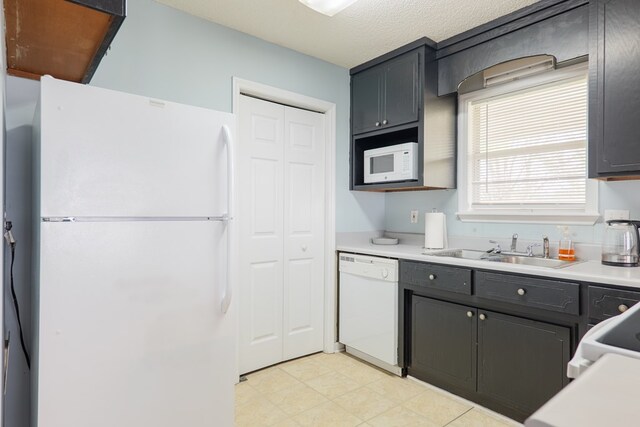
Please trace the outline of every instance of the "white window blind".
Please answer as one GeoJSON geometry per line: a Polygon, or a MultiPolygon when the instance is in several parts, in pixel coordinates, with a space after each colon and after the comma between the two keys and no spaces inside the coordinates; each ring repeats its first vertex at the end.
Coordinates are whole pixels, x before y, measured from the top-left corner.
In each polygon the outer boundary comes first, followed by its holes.
{"type": "Polygon", "coordinates": [[[468,105],[468,150],[467,155],[468,201],[471,208],[484,209],[559,209],[584,210],[586,203],[587,90],[586,73],[576,77],[487,98],[471,100],[468,105]]]}

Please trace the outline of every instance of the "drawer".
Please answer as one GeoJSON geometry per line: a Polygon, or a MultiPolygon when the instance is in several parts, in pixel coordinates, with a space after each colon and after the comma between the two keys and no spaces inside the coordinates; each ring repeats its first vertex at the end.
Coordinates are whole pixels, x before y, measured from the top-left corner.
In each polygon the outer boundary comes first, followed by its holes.
{"type": "Polygon", "coordinates": [[[629,291],[595,286],[588,286],[588,312],[589,318],[604,320],[619,314],[640,301],[640,292],[629,291]]]}
{"type": "Polygon", "coordinates": [[[471,295],[471,269],[458,268],[432,264],[416,262],[402,261],[400,265],[400,281],[405,284],[433,289],[458,293],[467,295],[471,295]]]}
{"type": "Polygon", "coordinates": [[[475,276],[475,294],[480,297],[500,301],[508,302],[529,307],[576,315],[579,315],[579,298],[580,288],[579,284],[557,281],[478,271],[475,276]]]}

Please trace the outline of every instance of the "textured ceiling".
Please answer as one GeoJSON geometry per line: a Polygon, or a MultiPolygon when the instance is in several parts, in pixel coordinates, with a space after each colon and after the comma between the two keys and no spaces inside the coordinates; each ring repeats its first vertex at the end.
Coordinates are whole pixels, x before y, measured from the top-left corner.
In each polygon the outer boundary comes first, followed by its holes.
{"type": "Polygon", "coordinates": [[[360,64],[421,37],[426,36],[437,42],[445,39],[531,4],[539,0],[359,0],[333,17],[328,17],[313,11],[296,0],[155,0],[161,3],[271,42],[327,61],[348,68],[360,64]]]}

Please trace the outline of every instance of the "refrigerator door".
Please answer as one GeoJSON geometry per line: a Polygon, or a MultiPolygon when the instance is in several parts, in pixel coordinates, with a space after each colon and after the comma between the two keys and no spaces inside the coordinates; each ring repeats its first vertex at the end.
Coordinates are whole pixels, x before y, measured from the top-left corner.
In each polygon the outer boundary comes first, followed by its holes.
{"type": "Polygon", "coordinates": [[[37,413],[39,427],[139,427],[143,426],[164,427],[186,426],[193,427],[232,426],[234,413],[234,384],[236,377],[236,356],[235,330],[232,313],[223,315],[220,308],[225,278],[226,227],[224,223],[208,221],[142,222],[42,223],[39,279],[39,357],[34,363],[38,380],[37,413]]]}
{"type": "Polygon", "coordinates": [[[202,217],[223,215],[226,211],[226,168],[227,162],[225,136],[221,126],[228,125],[233,135],[234,115],[196,107],[155,100],[140,96],[57,80],[51,77],[42,77],[41,86],[40,119],[41,217],[202,217]]]}

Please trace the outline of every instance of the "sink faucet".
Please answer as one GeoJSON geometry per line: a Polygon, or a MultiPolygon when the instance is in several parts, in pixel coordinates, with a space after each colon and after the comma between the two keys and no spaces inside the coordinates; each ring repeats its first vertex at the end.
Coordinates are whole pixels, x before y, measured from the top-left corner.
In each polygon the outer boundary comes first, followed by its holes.
{"type": "Polygon", "coordinates": [[[548,259],[549,257],[550,259],[550,251],[549,240],[548,236],[543,236],[543,257],[548,259]]]}
{"type": "Polygon", "coordinates": [[[489,242],[495,245],[492,249],[488,250],[487,253],[492,254],[499,254],[503,251],[502,250],[499,243],[498,242],[494,240],[490,240],[489,242]]]}
{"type": "Polygon", "coordinates": [[[512,238],[510,250],[512,252],[516,252],[517,243],[518,235],[519,234],[515,233],[512,236],[512,238]]]}

